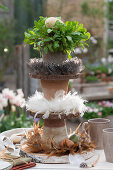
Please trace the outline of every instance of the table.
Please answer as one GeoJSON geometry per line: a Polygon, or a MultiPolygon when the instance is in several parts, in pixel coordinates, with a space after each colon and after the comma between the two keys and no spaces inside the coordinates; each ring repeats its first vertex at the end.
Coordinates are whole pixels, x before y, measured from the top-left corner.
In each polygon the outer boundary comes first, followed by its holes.
{"type": "MultiPolygon", "coordinates": [[[[52,170],[50,169],[55,170],[62,170],[62,169],[66,170],[70,169],[68,170],[81,170],[83,169],[75,166],[77,165],[65,164],[42,164],[36,163],[38,164],[34,167],[29,169],[30,170],[37,170],[35,169],[40,170],[52,170]]],[[[100,151],[95,151],[100,154],[100,159],[96,166],[92,168],[86,168],[92,170],[94,169],[97,170],[113,170],[113,163],[109,163],[105,161],[105,157],[104,152],[103,150],[98,150],[100,151]]]]}
{"type": "MultiPolygon", "coordinates": [[[[80,168],[75,165],[69,164],[45,164],[37,163],[37,165],[36,166],[32,168],[28,168],[28,170],[37,170],[35,169],[40,170],[62,170],[62,169],[66,170],[70,169],[71,170],[81,170],[84,168],[80,168]]],[[[97,151],[95,152],[100,154],[100,159],[96,166],[92,168],[88,168],[90,169],[101,170],[113,170],[113,163],[109,163],[105,161],[105,157],[104,152],[103,150],[95,150],[97,151]]],[[[21,130],[21,133],[23,129],[26,129],[24,128],[19,128],[11,130],[1,133],[3,134],[1,135],[4,135],[8,137],[12,136],[10,135],[14,133],[19,133],[21,130]]],[[[88,169],[87,167],[86,169],[88,169]]]]}

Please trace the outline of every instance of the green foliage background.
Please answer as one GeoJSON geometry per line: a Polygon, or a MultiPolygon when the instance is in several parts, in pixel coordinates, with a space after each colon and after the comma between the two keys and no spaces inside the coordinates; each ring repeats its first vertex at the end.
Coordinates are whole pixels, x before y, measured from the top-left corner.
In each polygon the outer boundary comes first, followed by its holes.
{"type": "Polygon", "coordinates": [[[108,19],[112,21],[113,21],[113,0],[109,1],[108,2],[108,19]]]}
{"type": "Polygon", "coordinates": [[[43,11],[42,0],[15,0],[14,3],[15,8],[14,13],[16,21],[15,27],[16,37],[16,42],[17,44],[21,44],[23,42],[24,38],[24,32],[27,28],[31,28],[32,27],[34,23],[34,19],[38,19],[41,14],[42,16],[43,11]]]}
{"type": "Polygon", "coordinates": [[[4,10],[4,11],[8,11],[8,8],[2,4],[0,2],[0,8],[4,10]]]}
{"type": "Polygon", "coordinates": [[[89,17],[100,17],[104,14],[103,13],[98,7],[91,7],[93,8],[89,7],[89,6],[88,2],[86,0],[82,2],[84,3],[81,4],[81,11],[83,15],[87,15],[89,17]]]}
{"type": "Polygon", "coordinates": [[[5,20],[4,21],[0,21],[0,64],[1,62],[0,67],[0,82],[2,82],[3,81],[4,75],[6,71],[9,64],[9,60],[13,57],[14,57],[14,35],[15,37],[14,30],[14,24],[11,23],[5,20]],[[5,47],[8,51],[6,52],[4,51],[5,47]]]}
{"type": "Polygon", "coordinates": [[[91,102],[86,105],[92,108],[95,108],[96,110],[96,108],[100,111],[96,112],[95,111],[93,112],[88,112],[90,111],[85,112],[84,116],[82,117],[84,118],[88,120],[88,119],[99,118],[103,118],[107,116],[112,115],[113,117],[113,106],[109,107],[103,106],[99,106],[97,102],[91,102]],[[101,112],[101,115],[98,115],[98,112],[101,112]]]}
{"type": "MultiPolygon", "coordinates": [[[[22,44],[24,41],[24,33],[26,29],[31,28],[33,27],[34,21],[35,19],[39,19],[39,16],[42,15],[43,15],[43,1],[41,0],[16,0],[14,1],[14,5],[15,11],[14,9],[15,23],[15,30],[16,34],[15,39],[15,44],[22,44]]],[[[36,50],[35,52],[31,47],[30,51],[31,53],[31,57],[39,56],[39,54],[36,50]]]]}

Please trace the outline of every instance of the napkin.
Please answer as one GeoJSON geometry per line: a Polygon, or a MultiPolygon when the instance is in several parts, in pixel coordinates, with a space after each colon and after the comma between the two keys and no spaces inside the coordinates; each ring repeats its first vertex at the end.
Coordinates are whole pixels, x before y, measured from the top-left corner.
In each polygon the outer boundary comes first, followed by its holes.
{"type": "Polygon", "coordinates": [[[99,154],[93,154],[89,152],[89,154],[87,151],[88,155],[82,154],[73,154],[75,155],[69,154],[69,160],[70,164],[74,164],[78,167],[83,168],[90,168],[96,166],[97,162],[98,163],[100,156],[99,154]]]}
{"type": "Polygon", "coordinates": [[[20,165],[23,164],[30,162],[31,162],[32,158],[28,157],[30,158],[24,157],[16,156],[9,153],[4,153],[6,154],[1,155],[1,159],[7,162],[9,162],[14,166],[20,165]]]}
{"type": "Polygon", "coordinates": [[[11,166],[15,166],[23,164],[30,162],[31,162],[32,158],[22,157],[20,157],[19,152],[20,154],[20,150],[21,149],[17,148],[16,147],[10,139],[11,138],[1,135],[0,136],[0,158],[1,158],[0,160],[2,160],[10,163],[11,164],[13,165],[11,166]]]}
{"type": "Polygon", "coordinates": [[[13,153],[13,155],[19,156],[20,149],[18,148],[16,148],[16,147],[10,139],[11,138],[1,135],[0,136],[0,151],[5,150],[3,149],[7,148],[7,151],[5,152],[9,153],[13,153]]]}

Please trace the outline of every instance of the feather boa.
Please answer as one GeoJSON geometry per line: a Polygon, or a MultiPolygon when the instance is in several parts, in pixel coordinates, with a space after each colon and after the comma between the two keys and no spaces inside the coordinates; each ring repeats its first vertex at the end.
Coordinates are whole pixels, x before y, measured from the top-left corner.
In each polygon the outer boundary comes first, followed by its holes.
{"type": "Polygon", "coordinates": [[[34,95],[28,98],[28,99],[25,103],[26,109],[33,112],[40,113],[45,113],[43,117],[44,118],[48,118],[50,113],[53,112],[53,114],[55,113],[59,113],[59,116],[61,112],[66,113],[64,114],[69,115],[70,113],[75,115],[78,111],[83,117],[83,115],[86,110],[86,106],[84,104],[85,100],[82,99],[75,91],[72,95],[70,91],[69,93],[65,95],[64,92],[65,91],[60,91],[56,92],[55,96],[56,97],[49,101],[45,98],[43,93],[39,92],[36,91],[34,95]]]}

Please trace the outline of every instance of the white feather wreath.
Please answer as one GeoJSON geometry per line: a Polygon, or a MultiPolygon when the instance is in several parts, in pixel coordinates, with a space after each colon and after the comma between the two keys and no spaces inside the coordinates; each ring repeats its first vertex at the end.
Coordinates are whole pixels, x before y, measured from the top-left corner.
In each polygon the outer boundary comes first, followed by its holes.
{"type": "Polygon", "coordinates": [[[43,93],[39,92],[36,91],[34,95],[30,97],[29,97],[25,104],[27,110],[38,113],[45,113],[43,117],[44,118],[48,118],[50,113],[52,112],[53,114],[55,113],[59,113],[59,118],[61,112],[66,113],[64,114],[69,115],[70,113],[75,115],[78,111],[83,117],[83,115],[86,110],[86,106],[84,104],[85,100],[82,99],[76,92],[72,94],[69,91],[69,93],[65,95],[64,92],[65,91],[59,91],[55,94],[55,98],[49,101],[45,98],[43,93]]]}

